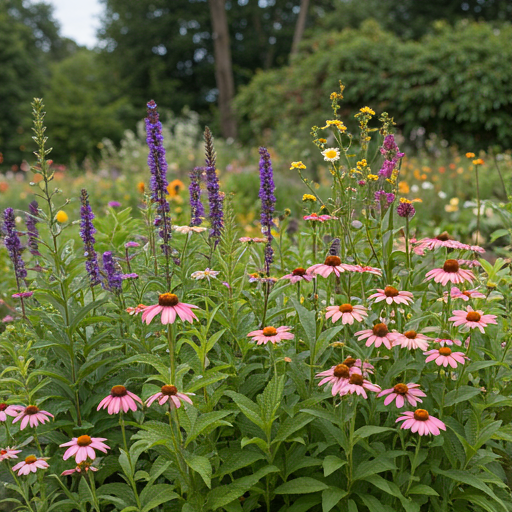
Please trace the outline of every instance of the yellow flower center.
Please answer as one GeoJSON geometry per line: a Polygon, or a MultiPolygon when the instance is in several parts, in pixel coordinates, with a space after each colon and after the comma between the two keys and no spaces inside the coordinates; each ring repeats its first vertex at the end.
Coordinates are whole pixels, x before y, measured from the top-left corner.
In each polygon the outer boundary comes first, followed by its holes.
{"type": "Polygon", "coordinates": [[[337,156],[337,152],[334,150],[328,150],[325,152],[325,156],[330,159],[335,158],[337,156]]]}

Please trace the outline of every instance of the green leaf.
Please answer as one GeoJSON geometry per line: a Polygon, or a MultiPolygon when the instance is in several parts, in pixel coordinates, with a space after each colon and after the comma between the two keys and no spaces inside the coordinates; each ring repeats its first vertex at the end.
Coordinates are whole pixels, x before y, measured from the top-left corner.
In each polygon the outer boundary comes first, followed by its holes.
{"type": "Polygon", "coordinates": [[[185,457],[185,460],[188,466],[199,474],[209,489],[211,487],[212,468],[208,458],[203,456],[195,455],[185,457]]]}
{"type": "Polygon", "coordinates": [[[495,231],[491,234],[491,237],[490,241],[491,243],[495,241],[499,238],[509,235],[509,230],[503,228],[495,231]]]}
{"type": "Polygon", "coordinates": [[[347,495],[347,492],[337,487],[330,487],[322,492],[322,512],[329,512],[333,507],[337,505],[340,500],[347,495]]]}
{"type": "Polygon", "coordinates": [[[391,428],[368,425],[361,427],[355,431],[354,435],[355,439],[360,438],[366,438],[372,435],[377,434],[384,432],[391,431],[396,432],[396,429],[391,428]]]}
{"type": "Polygon", "coordinates": [[[179,495],[174,491],[172,486],[167,484],[160,484],[152,485],[148,484],[140,494],[140,499],[142,507],[143,507],[142,512],[148,512],[155,509],[160,505],[175,499],[179,498],[179,495]]]}
{"type": "Polygon", "coordinates": [[[310,349],[311,351],[316,342],[316,314],[315,310],[309,311],[298,302],[294,299],[291,300],[299,316],[299,320],[306,335],[310,349]]]}
{"type": "Polygon", "coordinates": [[[469,400],[477,395],[481,394],[481,390],[478,388],[470,386],[460,386],[459,388],[451,391],[446,394],[445,399],[444,406],[449,407],[453,405],[464,401],[469,400]]]}
{"type": "Polygon", "coordinates": [[[170,371],[168,366],[162,362],[162,358],[158,356],[150,354],[138,354],[127,359],[117,364],[112,370],[113,371],[121,368],[122,366],[131,365],[135,363],[147,364],[151,366],[159,373],[162,378],[164,382],[168,383],[170,376],[170,371]]]}
{"type": "Polygon", "coordinates": [[[219,468],[213,477],[217,478],[221,478],[225,475],[232,473],[240,469],[250,465],[257,461],[266,458],[263,454],[253,451],[243,450],[241,451],[237,451],[231,454],[225,461],[221,463],[219,468]]]}
{"type": "Polygon", "coordinates": [[[332,455],[325,456],[323,463],[324,473],[324,477],[326,477],[333,473],[340,468],[347,464],[347,460],[343,460],[336,456],[332,455]]]}
{"type": "Polygon", "coordinates": [[[90,311],[104,304],[109,301],[106,298],[101,300],[95,301],[88,304],[79,310],[77,314],[73,318],[69,327],[70,336],[72,335],[79,325],[80,323],[90,311]]]}
{"type": "Polygon", "coordinates": [[[304,413],[300,413],[293,417],[289,417],[281,424],[275,437],[271,444],[287,440],[290,436],[302,428],[309,423],[315,419],[311,416],[304,413]]]}
{"type": "Polygon", "coordinates": [[[206,431],[209,432],[214,429],[218,425],[226,425],[231,426],[231,424],[227,422],[220,422],[219,420],[232,413],[233,412],[229,411],[215,411],[203,414],[195,421],[193,425],[191,430],[188,435],[185,443],[185,447],[186,447],[201,434],[206,431]]]}
{"type": "Polygon", "coordinates": [[[252,422],[265,431],[265,424],[264,420],[260,416],[260,412],[258,406],[247,397],[239,393],[229,390],[225,392],[225,396],[226,395],[233,399],[233,400],[244,415],[252,422]]]}
{"type": "Polygon", "coordinates": [[[436,496],[440,495],[431,487],[423,484],[419,484],[414,486],[408,491],[408,494],[412,494],[427,495],[436,496]]]}
{"type": "Polygon", "coordinates": [[[307,477],[300,477],[287,482],[286,482],[275,489],[275,494],[304,494],[316,492],[325,490],[329,488],[326,484],[320,481],[313,478],[307,477]]]}

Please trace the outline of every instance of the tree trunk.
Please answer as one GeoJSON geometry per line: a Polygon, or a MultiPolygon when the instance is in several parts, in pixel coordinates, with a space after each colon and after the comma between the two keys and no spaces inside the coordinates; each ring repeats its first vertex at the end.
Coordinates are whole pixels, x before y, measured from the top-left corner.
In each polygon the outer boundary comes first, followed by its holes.
{"type": "Polygon", "coordinates": [[[306,24],[307,16],[309,5],[309,0],[301,0],[300,6],[300,10],[298,18],[296,24],[292,46],[290,54],[294,55],[298,53],[298,48],[303,36],[306,24]]]}
{"type": "Polygon", "coordinates": [[[225,0],[209,0],[209,4],[212,21],[212,35],[214,43],[215,70],[217,87],[219,92],[218,103],[221,120],[221,129],[223,137],[227,138],[231,137],[235,138],[237,134],[236,120],[233,113],[231,103],[235,93],[231,54],[229,40],[229,31],[225,6],[225,0]]]}

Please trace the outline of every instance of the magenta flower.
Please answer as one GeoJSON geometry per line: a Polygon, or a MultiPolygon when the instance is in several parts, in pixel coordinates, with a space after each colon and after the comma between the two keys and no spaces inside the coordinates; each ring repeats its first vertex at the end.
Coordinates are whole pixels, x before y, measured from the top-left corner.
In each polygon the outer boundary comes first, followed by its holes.
{"type": "Polygon", "coordinates": [[[139,304],[138,306],[132,307],[127,307],[125,311],[131,315],[135,315],[135,316],[144,311],[148,306],[142,305],[144,304],[139,304]]]}
{"type": "Polygon", "coordinates": [[[178,298],[175,294],[169,293],[160,294],[159,296],[158,304],[145,307],[142,316],[142,321],[148,324],[152,321],[154,317],[161,313],[161,323],[164,325],[171,324],[175,322],[177,315],[183,322],[187,321],[192,323],[194,319],[197,320],[197,318],[191,309],[198,308],[198,306],[179,302],[178,298]]]}
{"type": "Polygon", "coordinates": [[[458,287],[452,287],[450,293],[452,299],[456,299],[458,298],[467,301],[471,298],[486,298],[486,295],[480,292],[476,289],[469,290],[465,291],[461,291],[458,287]]]}
{"type": "Polygon", "coordinates": [[[255,243],[267,243],[267,238],[261,238],[242,237],[238,239],[240,240],[239,241],[243,243],[250,243],[248,244],[255,243]]]}
{"type": "Polygon", "coordinates": [[[374,392],[380,392],[381,390],[380,386],[373,384],[368,380],[361,375],[357,373],[353,373],[350,377],[348,381],[339,391],[339,395],[343,396],[347,394],[355,394],[360,395],[367,399],[367,395],[366,390],[374,392]]]}
{"type": "Polygon", "coordinates": [[[281,279],[288,279],[293,284],[302,281],[310,282],[315,276],[307,272],[305,268],[300,267],[295,269],[289,274],[282,277],[281,279]]]}
{"type": "Polygon", "coordinates": [[[419,389],[420,385],[419,384],[411,383],[406,384],[400,383],[389,389],[384,390],[379,393],[378,397],[388,395],[384,401],[384,405],[387,406],[395,400],[395,404],[397,408],[402,408],[405,403],[405,398],[411,406],[416,407],[417,403],[422,401],[420,397],[426,397],[425,393],[419,389]]]}
{"type": "Polygon", "coordinates": [[[454,345],[461,346],[462,344],[463,343],[459,340],[454,339],[454,340],[449,339],[437,338],[434,341],[434,343],[438,343],[442,346],[446,346],[446,345],[450,346],[456,344],[454,345]]]}
{"type": "Polygon", "coordinates": [[[0,461],[12,459],[17,458],[17,454],[21,452],[21,450],[18,450],[12,449],[9,447],[4,448],[6,449],[0,449],[0,461]]]}
{"type": "Polygon", "coordinates": [[[118,414],[121,410],[126,414],[129,410],[136,411],[137,407],[136,401],[142,404],[142,400],[134,394],[121,385],[116,385],[112,387],[110,394],[101,401],[97,408],[97,411],[108,408],[108,415],[118,414]]]}
{"type": "Polygon", "coordinates": [[[397,422],[405,420],[401,425],[401,429],[409,429],[414,433],[418,432],[420,436],[431,434],[436,435],[440,435],[440,429],[446,431],[446,426],[442,421],[432,416],[424,409],[418,409],[415,411],[407,411],[403,413],[404,414],[395,421],[397,422]]]}
{"type": "Polygon", "coordinates": [[[367,310],[364,306],[358,305],[353,306],[349,303],[338,306],[327,306],[326,319],[332,318],[333,324],[341,318],[343,325],[347,324],[351,325],[355,322],[353,321],[362,322],[364,317],[368,316],[367,310]]]}
{"type": "Polygon", "coordinates": [[[462,310],[453,310],[453,316],[448,319],[453,322],[455,327],[456,327],[461,325],[470,329],[477,328],[479,329],[481,333],[485,333],[484,328],[491,324],[496,324],[497,315],[488,314],[484,314],[484,312],[480,310],[473,310],[471,306],[467,306],[466,311],[462,310]]]}
{"type": "Polygon", "coordinates": [[[331,392],[334,397],[343,387],[349,383],[350,376],[354,374],[361,374],[361,370],[354,365],[350,367],[347,365],[342,363],[332,367],[328,370],[316,374],[315,378],[323,378],[318,384],[319,387],[325,384],[331,384],[332,386],[331,392]]]}
{"type": "Polygon", "coordinates": [[[39,469],[47,469],[50,465],[46,462],[46,458],[39,458],[33,455],[29,455],[24,460],[13,466],[12,471],[18,471],[18,476],[25,475],[29,475],[31,472],[34,473],[39,469]]]}
{"type": "Polygon", "coordinates": [[[410,330],[403,333],[403,334],[397,332],[397,336],[392,346],[396,346],[400,345],[402,348],[406,348],[410,350],[416,349],[420,349],[424,351],[428,349],[428,342],[430,338],[413,330],[410,330]]]}
{"type": "Polygon", "coordinates": [[[413,293],[406,291],[398,291],[395,287],[387,286],[383,289],[377,289],[377,293],[374,294],[368,297],[370,299],[375,299],[375,303],[379,302],[384,301],[389,305],[393,303],[400,304],[405,304],[407,305],[413,302],[413,293]]]}
{"type": "Polygon", "coordinates": [[[13,419],[13,424],[21,420],[20,430],[23,430],[29,423],[31,427],[37,427],[41,423],[43,424],[51,418],[55,417],[48,412],[40,410],[37,406],[30,405],[24,408],[17,406],[12,407],[18,407],[18,415],[13,419]]]}
{"type": "Polygon", "coordinates": [[[13,294],[12,293],[12,298],[28,298],[32,296],[34,292],[32,291],[28,291],[26,292],[21,292],[13,294]]]}
{"type": "Polygon", "coordinates": [[[307,215],[303,217],[303,219],[309,221],[324,222],[330,220],[335,220],[338,218],[333,216],[327,215],[319,215],[315,213],[311,213],[310,215],[307,215]]]}
{"type": "Polygon", "coordinates": [[[369,266],[353,265],[352,265],[350,270],[355,272],[362,273],[370,273],[374,275],[381,276],[382,276],[382,270],[380,269],[369,266]]]}
{"type": "Polygon", "coordinates": [[[136,248],[140,246],[141,245],[137,242],[133,241],[129,241],[124,244],[124,246],[126,249],[131,248],[136,248]]]}
{"type": "Polygon", "coordinates": [[[81,465],[77,465],[75,468],[63,471],[60,476],[67,476],[71,475],[75,473],[82,473],[82,471],[89,472],[87,471],[91,471],[95,472],[99,469],[95,467],[90,465],[84,464],[82,463],[81,465]]]}
{"type": "Polygon", "coordinates": [[[375,343],[375,348],[379,348],[383,343],[386,348],[391,349],[393,341],[397,338],[398,334],[390,332],[386,324],[382,323],[378,323],[371,329],[363,330],[355,333],[359,341],[367,338],[366,345],[368,347],[375,343]]]}
{"type": "Polygon", "coordinates": [[[466,281],[472,282],[475,278],[474,274],[470,270],[461,269],[457,260],[453,259],[449,259],[444,262],[443,268],[434,269],[426,273],[426,280],[434,279],[435,283],[440,283],[444,286],[450,281],[455,284],[460,284],[466,281]]]}
{"type": "Polygon", "coordinates": [[[156,399],[160,405],[164,405],[168,400],[170,407],[180,408],[183,402],[188,402],[186,403],[193,404],[192,400],[186,395],[195,395],[192,393],[187,393],[189,394],[182,393],[177,390],[176,386],[172,385],[165,385],[161,387],[161,391],[151,396],[147,399],[146,404],[149,407],[156,399]]]}
{"type": "Polygon", "coordinates": [[[20,411],[24,409],[25,408],[21,406],[17,406],[9,405],[5,403],[0,403],[0,422],[4,422],[7,420],[7,416],[9,416],[14,417],[18,415],[20,411]]]}
{"type": "Polygon", "coordinates": [[[62,459],[66,460],[74,455],[77,465],[87,460],[87,458],[93,461],[96,457],[95,449],[99,450],[105,453],[111,448],[102,442],[106,440],[106,438],[92,438],[87,435],[83,435],[76,438],[72,438],[72,440],[66,443],[61,444],[60,447],[68,447],[62,459]]]}
{"type": "Polygon", "coordinates": [[[251,332],[247,334],[248,337],[252,337],[253,341],[257,341],[257,345],[265,345],[269,342],[274,344],[278,343],[284,340],[290,340],[294,338],[294,335],[290,331],[292,327],[284,326],[278,327],[277,329],[271,326],[268,326],[261,330],[256,330],[251,332]]]}
{"type": "Polygon", "coordinates": [[[464,353],[460,352],[454,352],[448,347],[445,346],[438,349],[433,349],[423,353],[428,356],[425,361],[427,363],[431,361],[435,361],[438,366],[443,366],[446,368],[449,364],[452,368],[456,368],[458,363],[464,365],[466,357],[464,353]]]}
{"type": "Polygon", "coordinates": [[[341,263],[341,259],[337,256],[328,256],[325,260],[324,264],[316,264],[312,266],[307,269],[307,273],[311,273],[320,275],[325,278],[327,278],[333,272],[338,278],[341,274],[347,270],[351,271],[350,265],[346,265],[341,263]]]}

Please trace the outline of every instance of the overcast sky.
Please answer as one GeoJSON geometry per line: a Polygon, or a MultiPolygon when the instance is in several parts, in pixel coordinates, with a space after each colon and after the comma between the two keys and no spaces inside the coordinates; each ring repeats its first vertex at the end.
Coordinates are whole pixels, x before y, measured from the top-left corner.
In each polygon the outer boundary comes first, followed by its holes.
{"type": "Polygon", "coordinates": [[[74,40],[79,44],[88,46],[90,48],[94,47],[97,42],[96,35],[96,31],[99,26],[99,16],[103,8],[99,0],[45,0],[54,6],[54,15],[61,26],[61,34],[64,36],[74,40]]]}

